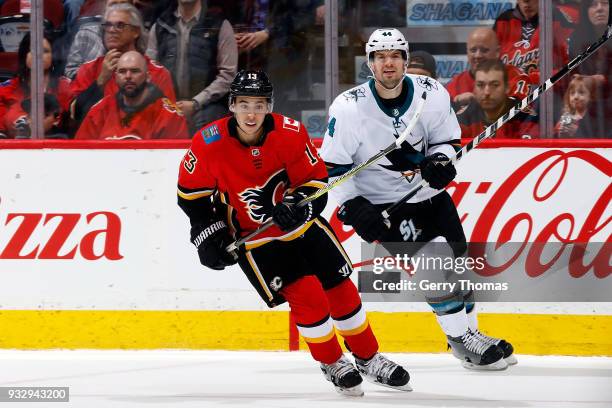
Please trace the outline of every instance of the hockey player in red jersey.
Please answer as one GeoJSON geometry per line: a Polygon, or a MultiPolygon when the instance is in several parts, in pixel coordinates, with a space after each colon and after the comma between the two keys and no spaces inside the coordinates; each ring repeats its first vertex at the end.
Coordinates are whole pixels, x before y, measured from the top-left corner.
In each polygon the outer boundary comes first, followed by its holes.
{"type": "Polygon", "coordinates": [[[329,175],[301,122],[272,112],[272,86],[265,73],[258,71],[240,71],[232,83],[230,89],[230,110],[234,115],[208,124],[196,133],[180,167],[178,186],[178,203],[189,217],[191,225],[191,241],[196,246],[201,263],[210,268],[220,270],[237,262],[251,283],[270,308],[288,302],[300,333],[306,342],[314,359],[320,362],[325,378],[333,383],[337,391],[344,395],[361,396],[361,373],[369,380],[378,384],[406,391],[410,390],[408,372],[379,353],[378,344],[367,319],[356,288],[349,277],[352,272],[351,263],[330,226],[320,215],[327,201],[325,195],[302,207],[295,204],[325,184],[329,175]],[[271,217],[275,225],[248,241],[235,257],[225,249],[235,239],[250,234],[271,217]],[[357,369],[340,348],[334,329],[340,333],[354,356],[357,369]]]}

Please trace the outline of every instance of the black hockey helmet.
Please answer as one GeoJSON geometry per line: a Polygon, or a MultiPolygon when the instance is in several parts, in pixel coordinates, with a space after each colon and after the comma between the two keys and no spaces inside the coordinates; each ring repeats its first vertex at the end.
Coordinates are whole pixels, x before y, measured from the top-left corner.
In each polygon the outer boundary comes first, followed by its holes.
{"type": "Polygon", "coordinates": [[[243,96],[266,97],[271,105],[273,101],[273,87],[265,72],[252,70],[240,70],[230,85],[230,103],[231,105],[237,96],[243,96]]]}

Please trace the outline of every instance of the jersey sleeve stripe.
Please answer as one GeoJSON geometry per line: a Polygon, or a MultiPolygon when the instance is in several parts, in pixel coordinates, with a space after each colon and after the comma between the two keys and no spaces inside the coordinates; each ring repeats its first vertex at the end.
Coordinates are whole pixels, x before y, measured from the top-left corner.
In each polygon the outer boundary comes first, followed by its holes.
{"type": "Polygon", "coordinates": [[[458,139],[455,139],[447,141],[438,143],[433,143],[429,145],[430,149],[432,147],[443,145],[450,145],[456,150],[454,151],[459,151],[461,148],[461,141],[458,139]]]}
{"type": "Polygon", "coordinates": [[[326,186],[326,183],[322,181],[316,180],[311,180],[299,186],[300,187],[309,187],[318,188],[316,189],[322,188],[326,186]]]}
{"type": "Polygon", "coordinates": [[[193,200],[212,195],[212,193],[215,191],[213,190],[185,191],[179,187],[177,191],[178,196],[186,200],[193,200]]]}

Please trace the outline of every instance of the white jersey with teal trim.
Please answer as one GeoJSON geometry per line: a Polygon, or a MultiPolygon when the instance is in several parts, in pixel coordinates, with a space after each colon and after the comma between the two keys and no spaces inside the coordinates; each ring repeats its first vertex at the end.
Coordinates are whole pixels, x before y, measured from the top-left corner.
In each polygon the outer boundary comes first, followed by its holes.
{"type": "MultiPolygon", "coordinates": [[[[452,142],[456,145],[460,139],[461,131],[454,112],[451,107],[449,94],[440,83],[429,77],[408,74],[404,78],[404,85],[408,90],[405,102],[399,109],[390,110],[383,105],[375,89],[373,80],[351,89],[339,95],[332,104],[329,110],[329,120],[320,155],[330,167],[330,176],[334,176],[333,169],[347,169],[367,160],[394,142],[406,127],[413,115],[421,94],[427,91],[427,98],[420,118],[401,148],[397,149],[332,190],[330,194],[340,204],[359,195],[363,196],[375,204],[390,203],[396,202],[421,181],[420,174],[412,172],[423,157],[439,152],[451,157],[455,152],[452,142]]],[[[442,192],[426,186],[409,202],[420,202],[442,192]]]]}

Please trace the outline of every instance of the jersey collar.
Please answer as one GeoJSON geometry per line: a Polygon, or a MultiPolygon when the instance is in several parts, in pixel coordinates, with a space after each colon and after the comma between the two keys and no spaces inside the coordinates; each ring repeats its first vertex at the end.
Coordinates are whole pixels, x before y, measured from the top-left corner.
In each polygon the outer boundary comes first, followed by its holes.
{"type": "Polygon", "coordinates": [[[403,105],[399,108],[392,109],[388,109],[382,102],[380,97],[377,92],[375,88],[375,81],[372,79],[370,79],[368,84],[373,95],[379,108],[388,116],[395,119],[404,115],[410,106],[412,102],[414,93],[414,86],[411,79],[407,76],[404,76],[403,82],[403,86],[407,86],[407,95],[403,105]]]}

